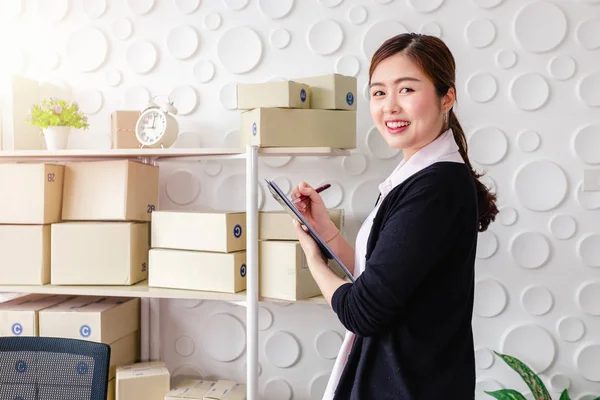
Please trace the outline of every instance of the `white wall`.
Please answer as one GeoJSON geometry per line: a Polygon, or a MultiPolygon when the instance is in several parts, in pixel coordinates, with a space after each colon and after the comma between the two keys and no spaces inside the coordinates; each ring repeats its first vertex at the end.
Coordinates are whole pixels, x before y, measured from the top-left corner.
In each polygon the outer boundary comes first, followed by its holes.
{"type": "MultiPolygon", "coordinates": [[[[581,192],[583,169],[600,162],[600,18],[600,1],[405,0],[127,0],[17,0],[0,2],[0,73],[17,72],[67,85],[90,117],[91,131],[77,134],[69,146],[108,148],[111,111],[142,108],[151,96],[170,94],[183,113],[180,146],[237,146],[239,114],[235,109],[235,84],[335,72],[357,76],[360,87],[358,149],[350,158],[289,159],[261,159],[261,177],[275,177],[288,187],[303,178],[314,184],[333,181],[333,188],[326,193],[328,205],[347,209],[348,235],[351,239],[377,197],[377,185],[400,162],[399,154],[386,148],[370,120],[365,88],[370,56],[383,39],[406,30],[439,34],[454,52],[458,65],[458,111],[469,138],[471,159],[478,168],[489,171],[485,181],[496,188],[502,210],[497,222],[480,237],[477,265],[477,295],[474,319],[480,389],[507,387],[527,390],[516,374],[490,353],[496,349],[522,358],[543,375],[556,397],[564,382],[570,383],[572,398],[587,399],[584,393],[600,393],[600,237],[598,230],[599,192],[581,192]]],[[[260,391],[266,399],[320,399],[344,331],[332,312],[323,306],[268,304],[261,305],[260,391]]],[[[161,353],[174,375],[199,373],[208,376],[245,380],[245,308],[233,304],[205,301],[161,301],[161,353]]],[[[244,207],[243,161],[161,165],[161,209],[209,206],[220,209],[240,209],[244,207]]],[[[278,208],[262,190],[260,201],[266,210],[278,208]]]]}

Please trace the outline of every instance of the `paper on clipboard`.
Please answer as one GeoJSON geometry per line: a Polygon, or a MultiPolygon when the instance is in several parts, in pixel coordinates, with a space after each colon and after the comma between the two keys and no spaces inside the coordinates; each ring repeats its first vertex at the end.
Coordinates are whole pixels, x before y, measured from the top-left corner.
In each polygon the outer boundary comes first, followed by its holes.
{"type": "Polygon", "coordinates": [[[335,254],[323,239],[319,235],[298,210],[281,190],[275,182],[265,179],[268,188],[274,198],[291,217],[295,219],[303,225],[307,227],[308,231],[307,233],[314,239],[320,248],[323,255],[328,259],[334,259],[352,283],[355,281],[354,277],[342,262],[335,254]]]}

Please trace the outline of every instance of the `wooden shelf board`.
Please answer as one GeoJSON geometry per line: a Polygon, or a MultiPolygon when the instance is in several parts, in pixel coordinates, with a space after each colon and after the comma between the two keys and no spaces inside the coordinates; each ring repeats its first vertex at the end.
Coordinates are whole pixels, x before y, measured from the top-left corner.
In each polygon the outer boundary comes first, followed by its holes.
{"type": "Polygon", "coordinates": [[[271,148],[266,147],[258,149],[261,156],[347,156],[351,154],[350,150],[345,150],[328,147],[309,147],[305,148],[301,147],[295,148],[285,148],[275,147],[271,148]]]}

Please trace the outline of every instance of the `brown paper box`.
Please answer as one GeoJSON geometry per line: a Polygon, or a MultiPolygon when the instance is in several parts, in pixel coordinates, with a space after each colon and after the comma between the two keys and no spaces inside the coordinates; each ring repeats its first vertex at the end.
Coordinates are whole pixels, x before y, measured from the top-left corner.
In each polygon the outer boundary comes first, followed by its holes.
{"type": "Polygon", "coordinates": [[[111,138],[112,148],[115,149],[140,148],[140,144],[137,139],[135,133],[135,127],[138,119],[142,112],[138,111],[120,110],[118,111],[114,111],[111,115],[111,138]]]}

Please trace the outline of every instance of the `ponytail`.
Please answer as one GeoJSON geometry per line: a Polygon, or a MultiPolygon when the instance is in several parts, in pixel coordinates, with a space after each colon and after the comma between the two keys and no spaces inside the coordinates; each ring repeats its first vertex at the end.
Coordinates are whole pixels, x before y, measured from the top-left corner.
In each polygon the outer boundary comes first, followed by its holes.
{"type": "Polygon", "coordinates": [[[497,195],[488,189],[479,179],[484,174],[478,174],[473,168],[468,157],[468,148],[466,138],[463,130],[457,118],[452,109],[450,109],[448,119],[448,127],[452,130],[455,141],[459,148],[459,152],[468,168],[475,182],[476,187],[479,213],[479,232],[486,231],[490,223],[494,221],[498,211],[496,204],[497,195]]]}

